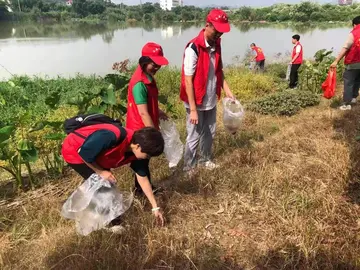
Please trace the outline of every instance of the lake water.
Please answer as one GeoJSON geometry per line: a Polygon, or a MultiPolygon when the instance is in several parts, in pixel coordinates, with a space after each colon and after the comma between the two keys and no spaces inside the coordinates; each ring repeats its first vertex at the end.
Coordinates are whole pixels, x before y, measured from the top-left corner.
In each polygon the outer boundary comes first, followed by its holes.
{"type": "MultiPolygon", "coordinates": [[[[0,80],[10,77],[9,71],[13,74],[22,74],[44,76],[73,76],[77,73],[102,75],[112,72],[112,63],[128,58],[136,62],[140,55],[142,46],[150,40],[161,44],[171,65],[177,66],[181,64],[183,50],[186,43],[198,34],[202,25],[178,25],[158,27],[147,26],[143,27],[138,26],[131,27],[108,25],[66,24],[45,25],[41,24],[10,24],[0,23],[0,80]]],[[[245,55],[250,43],[254,42],[264,50],[268,62],[278,60],[277,54],[281,52],[283,57],[292,50],[291,36],[296,33],[300,33],[306,59],[311,58],[317,50],[325,48],[329,49],[334,48],[335,54],[339,51],[345,40],[350,30],[350,26],[341,26],[329,25],[321,27],[309,26],[293,27],[281,24],[270,25],[241,24],[233,27],[230,33],[224,35],[222,40],[224,64],[237,64],[241,58],[245,55]]]]}

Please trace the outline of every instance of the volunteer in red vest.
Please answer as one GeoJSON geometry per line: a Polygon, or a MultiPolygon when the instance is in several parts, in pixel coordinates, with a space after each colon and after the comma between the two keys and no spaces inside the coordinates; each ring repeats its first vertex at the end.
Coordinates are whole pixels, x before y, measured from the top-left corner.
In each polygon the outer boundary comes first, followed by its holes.
{"type": "MultiPolygon", "coordinates": [[[[167,119],[166,114],[159,109],[158,93],[159,93],[154,76],[161,66],[168,65],[168,61],[164,56],[162,48],[159,44],[149,42],[142,49],[142,55],[139,60],[139,64],[134,73],[130,81],[128,89],[128,99],[127,110],[126,127],[132,130],[137,130],[146,127],[152,127],[158,130],[159,128],[159,118],[167,119]]],[[[149,168],[149,159],[144,159],[140,160],[137,160],[132,163],[132,166],[146,168],[146,174],[151,182],[151,178],[149,168]]],[[[142,191],[135,178],[136,192],[138,193],[142,191]]],[[[157,188],[153,187],[155,193],[157,188]]]]}
{"type": "Polygon", "coordinates": [[[360,16],[357,16],[352,20],[353,28],[340,52],[335,61],[331,64],[331,68],[335,68],[339,62],[345,55],[345,70],[343,76],[344,81],[343,104],[340,108],[342,110],[351,110],[352,106],[357,102],[357,98],[359,94],[360,80],[360,16]]]}
{"type": "Polygon", "coordinates": [[[224,89],[226,97],[234,98],[234,97],[224,78],[221,51],[221,35],[230,31],[230,26],[227,14],[223,11],[219,9],[214,9],[209,12],[206,21],[205,28],[201,30],[197,37],[191,40],[186,46],[183,61],[181,80],[180,98],[184,102],[187,116],[186,122],[187,135],[184,158],[184,171],[187,171],[191,177],[197,164],[209,169],[213,169],[218,167],[211,159],[211,151],[216,128],[216,108],[217,102],[221,95],[221,90],[224,89]],[[196,153],[198,145],[200,149],[200,160],[196,162],[196,153]]]}
{"type": "MultiPolygon", "coordinates": [[[[162,154],[164,149],[164,141],[160,132],[153,128],[145,128],[135,131],[125,128],[116,126],[112,124],[98,124],[79,128],[74,133],[70,133],[65,139],[62,146],[62,155],[67,164],[85,179],[89,178],[91,174],[96,173],[111,182],[116,182],[116,178],[110,169],[120,167],[130,163],[136,160],[148,159],[152,156],[158,156],[162,154]]],[[[163,226],[164,220],[154,196],[150,182],[145,172],[147,168],[130,165],[136,174],[137,180],[149,201],[152,206],[152,211],[155,216],[163,226]]],[[[114,233],[119,226],[112,226],[112,230],[114,233]]]]}
{"type": "Polygon", "coordinates": [[[292,42],[294,45],[292,53],[292,58],[290,64],[291,64],[290,79],[289,88],[293,89],[297,87],[298,81],[298,71],[303,61],[303,48],[299,41],[300,41],[300,36],[296,34],[297,35],[292,36],[292,42]]]}
{"type": "Polygon", "coordinates": [[[250,47],[255,53],[254,59],[252,60],[256,62],[255,69],[255,70],[259,70],[258,69],[262,72],[264,71],[265,61],[265,57],[263,51],[260,47],[257,47],[255,43],[252,43],[250,46],[250,47]]]}

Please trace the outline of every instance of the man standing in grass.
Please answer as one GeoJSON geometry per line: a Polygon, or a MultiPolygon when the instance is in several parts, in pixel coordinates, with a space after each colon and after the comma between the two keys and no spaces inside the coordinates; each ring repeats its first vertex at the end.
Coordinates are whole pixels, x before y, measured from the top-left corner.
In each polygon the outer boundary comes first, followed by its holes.
{"type": "Polygon", "coordinates": [[[340,108],[340,110],[351,110],[352,106],[351,105],[356,103],[359,94],[360,80],[360,16],[357,16],[352,20],[353,28],[340,52],[335,61],[331,64],[330,68],[335,68],[339,62],[345,55],[345,70],[343,76],[344,81],[343,104],[340,108]]]}
{"type": "Polygon", "coordinates": [[[250,46],[250,47],[255,53],[255,55],[252,60],[256,62],[255,69],[256,71],[259,70],[262,72],[264,72],[265,58],[263,51],[261,48],[256,46],[255,43],[252,43],[250,46]]]}
{"type": "Polygon", "coordinates": [[[206,21],[205,28],[200,31],[199,35],[189,42],[186,46],[183,61],[181,81],[180,98],[184,102],[187,116],[186,121],[187,136],[185,149],[184,162],[184,171],[192,175],[196,166],[196,150],[200,143],[200,158],[199,163],[208,169],[213,169],[219,166],[211,161],[212,146],[216,128],[216,109],[217,101],[221,95],[221,89],[224,89],[226,96],[234,99],[234,97],[224,78],[221,54],[221,38],[222,34],[230,31],[230,27],[227,14],[222,10],[218,9],[214,9],[209,12],[206,21]]]}
{"type": "Polygon", "coordinates": [[[290,64],[291,64],[290,79],[289,88],[293,89],[297,87],[298,81],[298,71],[303,61],[303,48],[299,41],[300,41],[300,37],[297,33],[296,35],[292,36],[292,42],[294,46],[292,54],[292,58],[290,64]]]}

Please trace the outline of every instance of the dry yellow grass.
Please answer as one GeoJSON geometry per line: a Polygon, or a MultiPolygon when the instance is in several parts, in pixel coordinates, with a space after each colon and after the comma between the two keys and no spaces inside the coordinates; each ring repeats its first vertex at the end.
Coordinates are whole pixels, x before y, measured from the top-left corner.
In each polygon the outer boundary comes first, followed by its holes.
{"type": "MultiPolygon", "coordinates": [[[[0,268],[7,269],[205,269],[360,269],[360,189],[358,168],[360,144],[355,140],[360,124],[360,107],[347,113],[328,109],[326,103],[318,107],[305,110],[292,118],[283,118],[248,114],[242,131],[234,137],[227,134],[220,125],[216,138],[215,157],[222,167],[214,172],[201,171],[194,181],[187,180],[177,171],[171,176],[164,159],[160,158],[152,160],[153,177],[157,184],[166,186],[166,191],[159,198],[166,214],[168,225],[164,228],[155,227],[147,203],[142,200],[136,200],[133,206],[124,217],[125,235],[112,235],[103,231],[96,232],[87,237],[76,236],[73,223],[60,218],[61,205],[80,182],[80,178],[71,173],[56,183],[50,183],[37,191],[19,195],[15,200],[20,204],[16,206],[0,206],[0,268]]],[[[118,185],[127,191],[133,183],[133,177],[127,167],[115,171],[123,181],[118,185]]]]}

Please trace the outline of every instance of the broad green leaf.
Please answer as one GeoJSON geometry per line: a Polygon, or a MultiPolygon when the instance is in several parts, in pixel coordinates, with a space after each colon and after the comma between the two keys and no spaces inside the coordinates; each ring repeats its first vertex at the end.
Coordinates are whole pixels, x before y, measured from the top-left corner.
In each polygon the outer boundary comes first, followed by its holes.
{"type": "Polygon", "coordinates": [[[32,142],[27,139],[23,139],[18,142],[17,150],[18,149],[20,151],[26,151],[31,150],[35,148],[33,142],[32,142]]]}
{"type": "Polygon", "coordinates": [[[1,94],[0,96],[0,105],[6,105],[6,102],[3,96],[1,94]]]}
{"type": "Polygon", "coordinates": [[[14,82],[10,81],[8,83],[11,87],[15,87],[16,86],[14,82]]]}
{"type": "Polygon", "coordinates": [[[116,90],[121,89],[125,87],[126,87],[130,80],[130,78],[128,75],[124,74],[108,74],[105,76],[105,80],[110,83],[113,84],[116,90]]]}
{"type": "Polygon", "coordinates": [[[158,98],[159,102],[162,104],[166,105],[168,101],[168,100],[167,96],[163,95],[159,95],[158,98]]]}
{"type": "Polygon", "coordinates": [[[55,133],[53,134],[49,134],[44,136],[45,139],[50,140],[63,140],[66,136],[65,134],[61,133],[55,133]]]}
{"type": "Polygon", "coordinates": [[[103,96],[102,95],[102,99],[106,104],[115,105],[116,103],[116,99],[114,89],[114,85],[110,84],[108,88],[106,90],[103,96]]]}
{"type": "Polygon", "coordinates": [[[84,102],[84,97],[79,95],[72,97],[68,99],[67,104],[72,105],[82,105],[84,102]]]}
{"type": "Polygon", "coordinates": [[[15,127],[13,126],[7,126],[0,128],[0,143],[2,143],[6,141],[10,138],[12,134],[15,129],[15,127]]]}
{"type": "Polygon", "coordinates": [[[102,114],[106,111],[107,107],[107,105],[105,104],[101,104],[98,106],[99,105],[94,105],[89,108],[87,112],[88,113],[102,113],[102,114]]]}
{"type": "Polygon", "coordinates": [[[51,93],[47,98],[46,96],[45,103],[45,104],[51,108],[52,109],[54,109],[58,107],[60,99],[60,93],[58,92],[53,92],[55,93],[51,93]]]}
{"type": "Polygon", "coordinates": [[[23,150],[19,151],[22,159],[22,162],[34,162],[38,160],[38,150],[37,152],[36,148],[32,148],[34,149],[27,150],[23,150]]]}
{"type": "Polygon", "coordinates": [[[39,122],[37,123],[31,127],[31,128],[27,131],[31,133],[32,132],[38,131],[44,129],[45,127],[45,126],[44,122],[39,122]]]}
{"type": "Polygon", "coordinates": [[[127,112],[127,108],[121,104],[116,104],[118,105],[113,106],[113,108],[122,114],[126,114],[127,112]]]}

